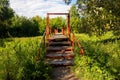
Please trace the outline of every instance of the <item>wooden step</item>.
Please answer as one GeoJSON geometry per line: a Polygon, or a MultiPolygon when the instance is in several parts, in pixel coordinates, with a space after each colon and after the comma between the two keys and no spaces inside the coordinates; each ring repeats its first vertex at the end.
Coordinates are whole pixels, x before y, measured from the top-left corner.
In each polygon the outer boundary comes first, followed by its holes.
{"type": "Polygon", "coordinates": [[[50,51],[54,51],[67,50],[72,50],[74,49],[70,46],[64,46],[62,47],[49,47],[45,50],[50,51]]]}
{"type": "Polygon", "coordinates": [[[55,39],[60,38],[68,38],[68,37],[62,34],[55,34],[55,35],[50,38],[53,38],[55,39]]]}
{"type": "Polygon", "coordinates": [[[49,37],[48,41],[51,42],[58,42],[67,41],[71,41],[67,38],[62,38],[50,39],[49,37]]]}
{"type": "Polygon", "coordinates": [[[51,54],[47,54],[46,57],[49,58],[54,58],[57,59],[55,58],[61,59],[59,58],[71,59],[74,57],[74,53],[70,53],[64,54],[66,53],[61,54],[49,53],[51,54]]]}
{"type": "Polygon", "coordinates": [[[52,61],[63,61],[64,59],[65,58],[55,59],[48,58],[44,61],[47,63],[50,63],[52,61]]]}
{"type": "Polygon", "coordinates": [[[66,41],[62,42],[48,42],[47,44],[50,46],[60,46],[58,45],[65,46],[65,45],[70,46],[71,44],[71,42],[69,41],[66,41]]]}
{"type": "Polygon", "coordinates": [[[57,34],[53,36],[48,39],[48,41],[68,41],[69,39],[69,38],[65,36],[60,34],[61,35],[57,34]]]}
{"type": "Polygon", "coordinates": [[[67,51],[63,50],[61,51],[56,51],[50,52],[46,52],[46,54],[72,54],[74,52],[72,51],[67,51]]]}
{"type": "Polygon", "coordinates": [[[65,60],[54,60],[48,63],[51,65],[56,66],[70,66],[74,64],[74,63],[73,59],[68,60],[64,59],[65,60]]]}
{"type": "Polygon", "coordinates": [[[46,56],[46,61],[44,61],[48,64],[55,66],[67,66],[71,65],[69,66],[73,65],[73,59],[74,57],[73,48],[72,48],[70,39],[66,36],[62,34],[58,33],[60,34],[56,34],[49,38],[47,44],[46,42],[47,46],[46,50],[46,54],[45,58],[46,56]]]}

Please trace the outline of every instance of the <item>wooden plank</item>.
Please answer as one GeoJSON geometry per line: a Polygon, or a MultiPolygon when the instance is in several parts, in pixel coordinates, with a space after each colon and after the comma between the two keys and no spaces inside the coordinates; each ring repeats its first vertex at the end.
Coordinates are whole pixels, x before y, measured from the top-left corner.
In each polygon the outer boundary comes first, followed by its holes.
{"type": "Polygon", "coordinates": [[[65,41],[61,42],[49,42],[45,44],[52,45],[57,45],[55,46],[60,45],[71,45],[71,42],[69,41],[65,41]]]}
{"type": "Polygon", "coordinates": [[[50,52],[45,53],[47,54],[71,54],[72,53],[73,55],[73,51],[69,51],[61,50],[63,51],[59,51],[55,52],[56,51],[50,52]]]}
{"type": "Polygon", "coordinates": [[[69,60],[65,60],[59,61],[54,61],[54,60],[49,63],[50,65],[57,66],[63,65],[64,66],[73,65],[74,63],[73,59],[69,60]]]}
{"type": "Polygon", "coordinates": [[[50,39],[62,38],[68,38],[68,37],[62,34],[56,34],[52,36],[51,35],[50,39]]]}
{"type": "Polygon", "coordinates": [[[54,51],[59,50],[70,50],[74,49],[70,46],[63,46],[61,47],[49,47],[45,50],[49,51],[53,51],[56,50],[54,51]]]}
{"type": "Polygon", "coordinates": [[[48,54],[45,56],[48,58],[63,58],[70,59],[74,57],[74,53],[64,54],[66,53],[61,54],[57,54],[52,53],[48,54]]]}

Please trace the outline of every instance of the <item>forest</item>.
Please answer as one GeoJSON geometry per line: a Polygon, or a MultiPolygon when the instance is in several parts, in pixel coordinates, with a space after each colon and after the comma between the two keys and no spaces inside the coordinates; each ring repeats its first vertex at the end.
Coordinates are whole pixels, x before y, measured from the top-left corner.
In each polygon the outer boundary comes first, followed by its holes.
{"type": "MultiPolygon", "coordinates": [[[[120,1],[118,0],[77,0],[75,5],[74,3],[69,11],[70,15],[70,21],[71,31],[76,34],[77,39],[81,44],[84,48],[85,52],[84,56],[80,55],[79,51],[79,47],[75,44],[75,55],[74,66],[72,66],[71,71],[81,80],[120,80],[120,1]]],[[[40,43],[41,40],[46,28],[46,17],[42,17],[37,15],[33,17],[29,18],[22,16],[17,15],[14,10],[10,7],[9,0],[0,0],[0,80],[51,80],[51,75],[50,71],[52,70],[52,67],[44,63],[44,46],[41,48],[40,43]],[[40,60],[38,61],[36,60],[36,56],[39,52],[39,49],[43,49],[40,55],[40,60]]],[[[59,30],[67,26],[66,21],[66,19],[62,17],[56,17],[50,19],[50,26],[52,26],[52,30],[56,28],[59,30]]],[[[72,0],[63,0],[67,6],[70,4],[72,0]]]]}

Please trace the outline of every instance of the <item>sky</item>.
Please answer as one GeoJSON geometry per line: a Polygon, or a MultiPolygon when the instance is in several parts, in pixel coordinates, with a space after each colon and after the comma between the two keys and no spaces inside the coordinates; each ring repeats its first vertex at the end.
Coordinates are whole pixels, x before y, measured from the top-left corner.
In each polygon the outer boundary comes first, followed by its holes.
{"type": "Polygon", "coordinates": [[[43,17],[45,17],[48,12],[56,12],[63,13],[68,12],[68,11],[72,5],[73,4],[77,1],[76,0],[72,0],[72,3],[70,5],[66,5],[63,1],[64,0],[10,0],[10,7],[13,8],[14,12],[15,10],[15,13],[21,16],[25,16],[29,18],[37,15],[43,17]]]}

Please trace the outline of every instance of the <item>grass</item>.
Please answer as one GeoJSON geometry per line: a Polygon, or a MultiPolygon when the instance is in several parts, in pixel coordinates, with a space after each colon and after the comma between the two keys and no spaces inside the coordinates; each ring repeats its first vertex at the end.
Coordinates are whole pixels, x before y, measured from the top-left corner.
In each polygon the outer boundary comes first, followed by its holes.
{"type": "Polygon", "coordinates": [[[85,34],[78,34],[76,35],[78,39],[81,43],[85,50],[85,56],[82,56],[78,54],[80,53],[76,51],[79,51],[79,49],[76,45],[76,50],[75,48],[76,54],[75,61],[75,65],[73,69],[73,70],[78,77],[82,80],[120,80],[120,40],[119,40],[115,39],[116,35],[115,37],[112,33],[113,32],[108,32],[108,33],[102,36],[97,37],[95,36],[89,36],[85,34]],[[112,41],[109,39],[113,39],[113,38],[116,40],[112,41]],[[104,42],[104,40],[109,40],[109,41],[104,42]]]}
{"type": "MultiPolygon", "coordinates": [[[[85,50],[85,56],[81,56],[79,53],[79,49],[76,44],[75,47],[75,55],[76,53],[75,60],[75,66],[73,66],[73,72],[82,80],[120,80],[120,40],[117,40],[116,36],[113,35],[112,32],[108,32],[108,33],[102,36],[96,37],[98,36],[89,36],[85,34],[76,34],[77,38],[81,43],[85,50]]],[[[49,74],[51,68],[44,64],[44,58],[40,58],[40,61],[36,61],[36,56],[38,52],[38,48],[42,48],[44,46],[39,47],[40,43],[41,37],[24,37],[20,38],[12,38],[0,39],[0,65],[3,65],[1,66],[0,67],[0,80],[4,80],[7,78],[7,74],[9,71],[9,76],[8,78],[15,80],[50,80],[50,78],[49,74]]],[[[44,50],[40,51],[41,55],[44,57],[44,50]]]]}
{"type": "Polygon", "coordinates": [[[0,56],[0,66],[1,64],[0,69],[0,80],[2,80],[4,71],[4,67],[1,65],[3,65],[2,60],[1,54],[0,56]]]}
{"type": "MultiPolygon", "coordinates": [[[[39,49],[41,37],[23,37],[21,38],[12,38],[0,39],[0,40],[2,43],[0,45],[0,65],[3,65],[1,66],[0,67],[0,80],[3,80],[7,78],[14,80],[37,80],[35,79],[39,80],[43,80],[44,79],[49,80],[50,78],[48,73],[49,73],[50,68],[45,64],[44,63],[43,58],[40,58],[40,61],[36,61],[36,56],[38,52],[38,47],[39,49]],[[7,73],[9,72],[9,77],[7,73]]],[[[44,55],[42,50],[40,53],[43,55],[44,55]]],[[[41,47],[43,47],[42,45],[41,47]]]]}

